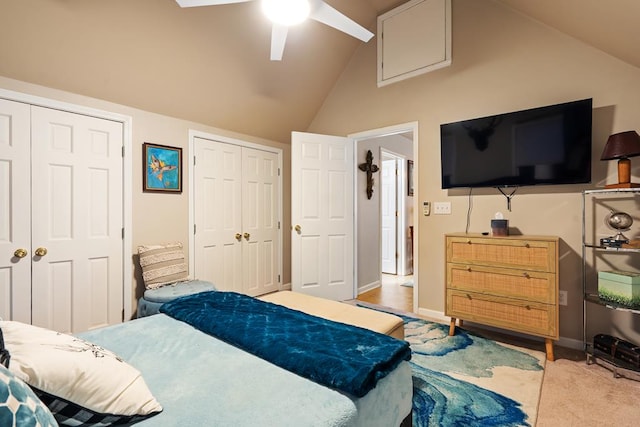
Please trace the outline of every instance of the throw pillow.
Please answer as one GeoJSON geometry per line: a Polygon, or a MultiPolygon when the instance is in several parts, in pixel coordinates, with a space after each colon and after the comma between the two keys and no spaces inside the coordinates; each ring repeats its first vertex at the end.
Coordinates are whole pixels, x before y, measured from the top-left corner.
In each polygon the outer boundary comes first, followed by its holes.
{"type": "Polygon", "coordinates": [[[80,406],[96,413],[130,416],[137,415],[150,415],[163,410],[148,388],[139,371],[112,352],[94,344],[73,336],[14,321],[2,321],[0,325],[4,333],[5,344],[11,355],[10,369],[14,374],[32,387],[80,406]]]}
{"type": "Polygon", "coordinates": [[[152,289],[181,281],[188,281],[188,269],[182,249],[182,244],[178,242],[162,245],[138,246],[139,261],[142,271],[143,279],[146,289],[152,289]]]}
{"type": "Polygon", "coordinates": [[[19,426],[52,427],[58,425],[53,415],[45,405],[41,402],[28,385],[18,378],[4,366],[0,365],[0,426],[19,426]]]}

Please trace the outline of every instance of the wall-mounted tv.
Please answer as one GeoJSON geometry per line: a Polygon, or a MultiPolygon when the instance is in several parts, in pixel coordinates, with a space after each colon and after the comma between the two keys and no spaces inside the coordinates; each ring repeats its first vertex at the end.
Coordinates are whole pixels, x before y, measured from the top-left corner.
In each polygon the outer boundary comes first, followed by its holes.
{"type": "Polygon", "coordinates": [[[591,176],[592,111],[592,98],[576,101],[440,125],[442,189],[464,187],[510,187],[538,185],[590,183],[591,176]]]}

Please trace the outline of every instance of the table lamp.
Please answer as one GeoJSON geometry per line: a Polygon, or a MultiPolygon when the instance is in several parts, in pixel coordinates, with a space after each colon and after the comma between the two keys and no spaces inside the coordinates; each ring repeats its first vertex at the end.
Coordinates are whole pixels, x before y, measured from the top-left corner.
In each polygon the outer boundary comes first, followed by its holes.
{"type": "Polygon", "coordinates": [[[600,160],[611,160],[618,159],[618,183],[614,184],[605,185],[605,188],[631,188],[640,187],[640,184],[631,183],[631,168],[629,158],[640,155],[640,135],[635,131],[626,131],[610,135],[608,139],[600,160]]]}

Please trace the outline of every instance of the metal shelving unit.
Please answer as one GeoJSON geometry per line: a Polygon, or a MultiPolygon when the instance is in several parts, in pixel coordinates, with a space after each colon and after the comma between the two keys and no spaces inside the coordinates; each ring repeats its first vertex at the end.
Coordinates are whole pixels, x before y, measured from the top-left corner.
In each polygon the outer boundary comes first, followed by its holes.
{"type": "Polygon", "coordinates": [[[586,223],[586,217],[587,197],[595,195],[613,194],[625,197],[634,197],[640,195],[640,188],[626,188],[624,189],[606,189],[584,190],[582,204],[582,248],[583,314],[583,341],[587,359],[587,363],[598,363],[612,371],[615,377],[623,376],[631,379],[640,380],[640,370],[619,360],[615,359],[606,353],[594,348],[593,344],[587,337],[588,304],[594,304],[613,310],[628,312],[636,315],[640,314],[640,308],[632,308],[601,299],[597,292],[588,289],[587,270],[587,251],[591,250],[606,253],[618,253],[623,254],[640,253],[640,248],[619,247],[610,247],[596,244],[594,235],[587,236],[586,223]]]}

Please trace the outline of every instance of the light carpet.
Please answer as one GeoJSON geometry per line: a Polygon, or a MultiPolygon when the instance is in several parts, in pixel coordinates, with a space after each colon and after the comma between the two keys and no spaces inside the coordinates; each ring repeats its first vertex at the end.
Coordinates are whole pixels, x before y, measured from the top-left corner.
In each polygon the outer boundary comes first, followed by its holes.
{"type": "Polygon", "coordinates": [[[544,353],[496,342],[458,328],[455,337],[448,336],[449,326],[395,313],[402,317],[405,324],[405,339],[411,344],[414,391],[413,414],[413,426],[535,426],[546,357],[544,353]]]}

